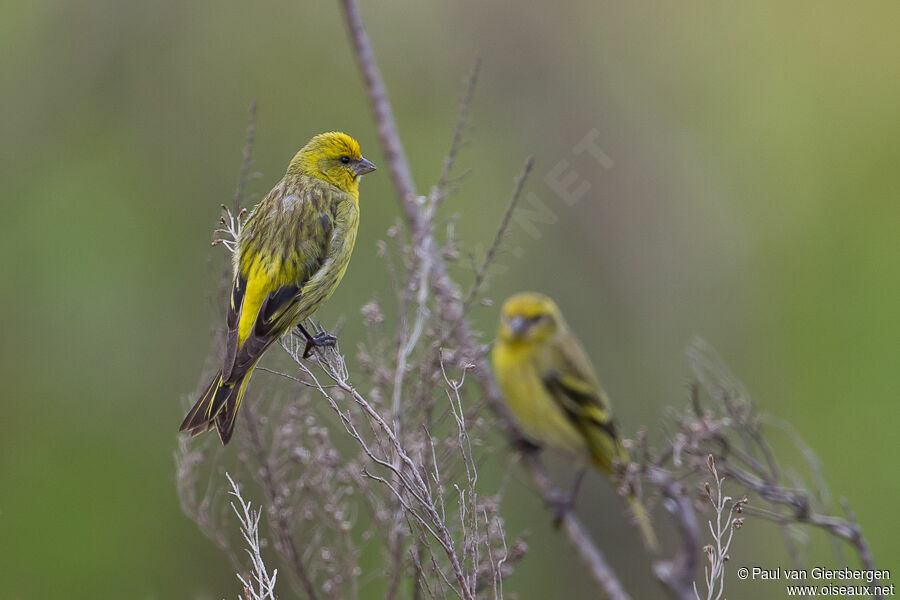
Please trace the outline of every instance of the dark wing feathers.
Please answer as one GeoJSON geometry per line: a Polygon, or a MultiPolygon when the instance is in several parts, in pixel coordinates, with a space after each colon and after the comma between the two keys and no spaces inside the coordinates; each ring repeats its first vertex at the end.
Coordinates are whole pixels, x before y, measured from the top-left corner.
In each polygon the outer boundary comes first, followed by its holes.
{"type": "Polygon", "coordinates": [[[546,374],[543,379],[544,386],[563,411],[580,431],[587,423],[603,429],[610,437],[617,438],[615,426],[611,417],[605,407],[601,396],[588,384],[582,380],[570,375],[563,375],[559,371],[553,370],[546,374]]]}
{"type": "Polygon", "coordinates": [[[225,354],[223,361],[223,369],[222,373],[223,381],[231,381],[231,377],[235,362],[237,351],[239,318],[244,296],[246,289],[246,280],[242,275],[238,274],[234,280],[230,303],[227,316],[227,332],[225,354]]]}
{"type": "Polygon", "coordinates": [[[609,472],[615,455],[627,461],[610,410],[609,403],[599,383],[587,356],[574,339],[569,338],[552,346],[550,352],[542,358],[542,381],[551,398],[556,402],[575,428],[581,433],[592,452],[596,465],[609,472]]]}
{"type": "Polygon", "coordinates": [[[300,291],[298,286],[288,285],[280,288],[268,295],[260,307],[254,326],[248,337],[237,350],[230,373],[231,379],[237,379],[244,375],[256,362],[270,345],[278,339],[284,332],[275,326],[280,315],[300,298],[300,291]]]}
{"type": "Polygon", "coordinates": [[[261,309],[257,318],[257,328],[262,322],[270,326],[277,316],[289,305],[300,299],[300,286],[296,285],[286,285],[281,287],[267,297],[261,309]]]}

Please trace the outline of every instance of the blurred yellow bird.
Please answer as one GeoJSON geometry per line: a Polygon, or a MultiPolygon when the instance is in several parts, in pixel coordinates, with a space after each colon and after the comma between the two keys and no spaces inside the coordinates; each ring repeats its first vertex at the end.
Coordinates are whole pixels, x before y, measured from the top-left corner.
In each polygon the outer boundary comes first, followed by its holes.
{"type": "Polygon", "coordinates": [[[199,434],[215,426],[224,445],[231,439],[239,407],[254,367],[270,345],[296,325],[307,340],[305,356],[316,346],[333,345],[337,339],[324,333],[312,337],[300,324],[331,296],[346,271],[356,238],[359,219],[359,178],[375,169],[374,164],[362,157],[358,143],[345,133],[331,132],[315,136],[292,159],[283,178],[251,212],[240,234],[233,261],[233,285],[227,317],[227,334],[222,368],[182,422],[179,430],[199,434]]]}
{"type": "MultiPolygon", "coordinates": [[[[614,458],[626,465],[629,458],[613,423],[609,401],[583,348],[564,320],[560,310],[551,298],[535,293],[520,293],[508,298],[502,307],[498,335],[492,354],[493,366],[497,380],[508,405],[526,434],[540,445],[545,445],[576,457],[608,475],[612,474],[614,458]]],[[[629,494],[628,501],[647,547],[654,550],[658,544],[647,513],[634,494],[629,494]]],[[[567,505],[573,501],[583,474],[583,468],[567,505]]]]}

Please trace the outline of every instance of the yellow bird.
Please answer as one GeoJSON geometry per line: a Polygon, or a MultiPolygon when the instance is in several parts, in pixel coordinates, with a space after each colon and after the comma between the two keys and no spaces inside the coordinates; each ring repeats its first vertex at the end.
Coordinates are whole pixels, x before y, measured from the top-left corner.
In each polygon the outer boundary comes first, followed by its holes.
{"type": "Polygon", "coordinates": [[[199,434],[215,426],[224,445],[230,440],[240,404],[254,367],[268,347],[295,326],[307,339],[305,358],[313,347],[333,345],[337,339],[324,333],[312,336],[299,324],[330,298],[346,271],[356,238],[359,219],[359,178],[375,169],[374,164],[362,157],[358,143],[345,133],[331,132],[315,136],[292,158],[285,175],[251,212],[240,234],[233,260],[233,285],[227,317],[227,335],[222,368],[182,422],[179,430],[199,434]]]}
{"type": "MultiPolygon", "coordinates": [[[[498,383],[512,412],[527,435],[540,445],[545,445],[575,457],[608,475],[612,475],[614,458],[625,464],[630,460],[614,425],[609,401],[581,344],[567,325],[553,299],[537,293],[520,293],[508,298],[502,307],[498,335],[492,354],[493,366],[498,383]]],[[[633,493],[628,496],[629,507],[634,515],[646,546],[654,550],[658,544],[647,513],[633,493]]],[[[582,468],[565,509],[570,507],[584,473],[582,468]]]]}

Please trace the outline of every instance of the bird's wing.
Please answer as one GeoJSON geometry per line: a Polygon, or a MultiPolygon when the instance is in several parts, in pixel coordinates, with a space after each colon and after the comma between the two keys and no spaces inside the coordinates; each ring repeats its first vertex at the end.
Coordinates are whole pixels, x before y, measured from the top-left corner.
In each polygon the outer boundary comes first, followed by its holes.
{"type": "Polygon", "coordinates": [[[236,380],[253,367],[264,351],[293,325],[292,314],[301,297],[302,286],[316,273],[327,258],[335,231],[328,197],[317,190],[275,187],[253,212],[242,233],[239,259],[227,318],[228,332],[222,377],[226,381],[236,380]]]}
{"type": "Polygon", "coordinates": [[[234,278],[226,320],[227,327],[225,355],[223,361],[223,381],[230,381],[237,353],[240,315],[246,290],[247,281],[242,275],[238,274],[234,278]]]}
{"type": "Polygon", "coordinates": [[[230,332],[231,336],[226,347],[226,371],[223,371],[223,378],[227,372],[227,381],[237,380],[252,368],[268,347],[285,333],[286,329],[278,317],[299,301],[300,293],[298,286],[288,284],[281,286],[266,295],[258,309],[251,329],[243,341],[239,339],[238,331],[230,332]]]}
{"type": "Polygon", "coordinates": [[[590,383],[571,374],[564,374],[557,370],[552,370],[544,374],[543,384],[559,407],[580,430],[585,424],[598,427],[608,432],[611,436],[615,437],[615,429],[611,415],[604,405],[602,392],[598,393],[590,383]]]}
{"type": "Polygon", "coordinates": [[[604,466],[611,464],[613,455],[620,454],[618,434],[609,407],[609,402],[597,379],[589,360],[574,338],[570,336],[565,342],[553,344],[541,361],[542,382],[547,392],[575,427],[584,437],[596,460],[604,466]]]}

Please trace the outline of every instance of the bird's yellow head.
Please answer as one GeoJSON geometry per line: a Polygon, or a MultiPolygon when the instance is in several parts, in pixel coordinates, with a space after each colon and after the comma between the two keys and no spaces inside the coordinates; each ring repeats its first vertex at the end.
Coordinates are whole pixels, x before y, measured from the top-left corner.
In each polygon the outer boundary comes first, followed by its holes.
{"type": "Polygon", "coordinates": [[[561,313],[555,302],[548,297],[541,294],[529,292],[522,292],[514,295],[507,299],[502,306],[498,336],[503,341],[509,343],[540,343],[554,336],[564,325],[561,313]]]}
{"type": "Polygon", "coordinates": [[[340,132],[328,132],[313,137],[293,158],[287,170],[288,174],[301,174],[319,178],[354,196],[358,196],[359,177],[376,169],[375,165],[362,156],[358,142],[348,135],[340,132]]]}

